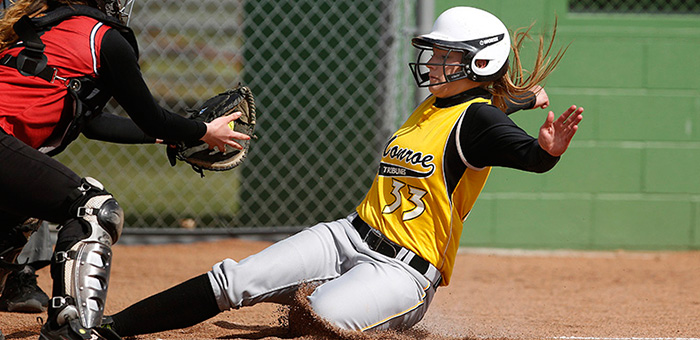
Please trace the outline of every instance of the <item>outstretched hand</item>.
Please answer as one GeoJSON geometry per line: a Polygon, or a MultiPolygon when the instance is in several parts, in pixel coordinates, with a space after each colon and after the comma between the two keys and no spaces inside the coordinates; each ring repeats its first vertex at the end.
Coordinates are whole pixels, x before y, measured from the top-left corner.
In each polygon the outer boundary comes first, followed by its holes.
{"type": "Polygon", "coordinates": [[[578,124],[584,119],[581,114],[585,110],[581,107],[577,108],[574,104],[555,120],[553,111],[549,111],[546,121],[540,128],[538,140],[540,146],[551,155],[556,157],[562,155],[567,149],[572,139],[578,128],[578,124]]]}
{"type": "Polygon", "coordinates": [[[207,128],[205,136],[200,139],[210,145],[210,148],[218,148],[220,152],[225,152],[225,145],[229,145],[237,149],[242,149],[241,145],[234,141],[234,139],[243,140],[247,140],[251,137],[239,132],[233,131],[229,124],[241,116],[241,112],[235,112],[232,114],[227,116],[223,116],[215,119],[209,123],[205,123],[207,128]]]}

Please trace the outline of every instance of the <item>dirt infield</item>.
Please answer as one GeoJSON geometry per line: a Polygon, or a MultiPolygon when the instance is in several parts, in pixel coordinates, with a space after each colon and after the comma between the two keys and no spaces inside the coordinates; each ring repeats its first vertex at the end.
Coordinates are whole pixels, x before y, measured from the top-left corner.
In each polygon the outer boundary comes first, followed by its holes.
{"type": "MultiPolygon", "coordinates": [[[[318,329],[320,325],[312,322],[301,324],[291,315],[293,327],[287,327],[288,309],[268,304],[227,312],[191,328],[136,337],[135,339],[311,339],[334,338],[363,339],[565,339],[642,338],[660,340],[664,338],[700,338],[700,252],[484,252],[472,250],[459,254],[452,285],[438,289],[434,302],[424,320],[411,330],[396,334],[356,335],[318,329]]],[[[229,239],[220,241],[167,245],[115,246],[111,284],[106,313],[114,313],[140,299],[209,270],[211,265],[227,256],[239,260],[266,247],[268,242],[229,239]]],[[[8,339],[37,339],[40,326],[37,317],[45,318],[45,314],[0,313],[0,328],[8,339]]],[[[39,272],[39,285],[48,292],[50,288],[48,268],[39,272]]]]}

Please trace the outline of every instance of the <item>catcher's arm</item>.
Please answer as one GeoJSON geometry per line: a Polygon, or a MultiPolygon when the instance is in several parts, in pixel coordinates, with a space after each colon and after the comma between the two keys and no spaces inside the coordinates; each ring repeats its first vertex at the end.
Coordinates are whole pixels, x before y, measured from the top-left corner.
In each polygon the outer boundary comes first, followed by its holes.
{"type": "MultiPolygon", "coordinates": [[[[107,113],[102,113],[96,117],[87,124],[83,133],[86,137],[90,139],[123,144],[147,144],[156,143],[161,144],[165,142],[161,139],[156,139],[147,135],[129,118],[107,113]]],[[[237,112],[229,116],[224,116],[214,120],[210,123],[204,123],[207,127],[205,135],[200,139],[208,144],[212,149],[216,147],[221,151],[226,144],[240,150],[243,146],[230,139],[249,140],[250,136],[231,130],[227,125],[232,121],[240,117],[241,113],[237,112]]]]}
{"type": "Polygon", "coordinates": [[[225,145],[229,145],[237,149],[242,150],[243,148],[241,145],[234,141],[234,139],[241,140],[250,140],[251,136],[232,130],[229,126],[229,124],[240,117],[242,113],[240,112],[235,112],[230,115],[217,118],[209,123],[204,123],[207,127],[206,134],[200,139],[210,146],[210,149],[217,148],[223,153],[225,150],[225,145]]]}
{"type": "Polygon", "coordinates": [[[109,113],[103,112],[88,122],[82,132],[84,136],[90,139],[114,143],[127,144],[145,144],[158,143],[158,140],[145,134],[130,118],[124,117],[109,113]]]}

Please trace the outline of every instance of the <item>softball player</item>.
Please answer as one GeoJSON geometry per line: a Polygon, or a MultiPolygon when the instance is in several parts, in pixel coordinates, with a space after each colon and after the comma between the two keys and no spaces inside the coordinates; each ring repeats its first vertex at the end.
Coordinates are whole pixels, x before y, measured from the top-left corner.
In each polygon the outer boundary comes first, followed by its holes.
{"type": "Polygon", "coordinates": [[[449,284],[464,222],[484,185],[493,165],[540,173],[550,170],[566,150],[578,127],[583,109],[571,106],[557,120],[550,111],[537,139],[528,135],[492,103],[507,109],[507,97],[521,97],[531,89],[540,94],[522,106],[542,107],[547,105],[547,95],[536,87],[550,72],[546,62],[531,72],[530,82],[513,84],[506,75],[511,44],[508,31],[498,18],[482,10],[466,7],[455,7],[441,14],[434,24],[432,32],[413,39],[413,45],[421,51],[419,61],[410,64],[418,85],[428,87],[431,93],[389,140],[383,150],[377,174],[365,198],[349,216],[335,221],[317,224],[238,262],[228,258],[216,264],[210,271],[141,301],[114,315],[108,325],[122,336],[148,333],[189,326],[207,319],[222,311],[253,305],[261,302],[290,303],[302,282],[318,285],[308,298],[314,312],[342,329],[362,331],[409,328],[422,319],[438,287],[449,284]]]}
{"type": "Polygon", "coordinates": [[[82,178],[51,157],[61,151],[82,132],[88,138],[121,143],[153,143],[161,139],[177,141],[195,141],[200,139],[222,150],[226,144],[241,148],[233,139],[249,139],[245,135],[232,132],[227,124],[238,116],[233,115],[208,124],[189,120],[161,108],[153,98],[140,73],[136,41],[132,31],[125,25],[120,0],[19,0],[2,12],[4,19],[0,23],[0,189],[0,289],[9,271],[18,266],[13,262],[27,240],[23,224],[30,216],[62,225],[51,263],[53,286],[47,321],[41,329],[40,339],[71,339],[100,338],[113,335],[97,326],[101,324],[110,274],[111,245],[118,240],[123,226],[123,212],[116,200],[99,181],[89,177],[82,178]],[[100,112],[112,95],[134,120],[100,112]]]}

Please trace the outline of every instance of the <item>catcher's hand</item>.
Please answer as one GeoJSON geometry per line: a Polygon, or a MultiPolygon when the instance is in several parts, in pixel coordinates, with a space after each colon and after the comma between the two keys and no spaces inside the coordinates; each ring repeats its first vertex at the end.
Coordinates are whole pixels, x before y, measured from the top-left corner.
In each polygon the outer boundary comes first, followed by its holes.
{"type": "MultiPolygon", "coordinates": [[[[209,129],[215,130],[217,125],[228,123],[231,130],[252,137],[256,122],[256,108],[253,96],[249,88],[240,85],[208,99],[199,109],[191,111],[190,119],[201,121],[207,124],[209,129]],[[220,118],[234,116],[238,111],[242,114],[234,120],[230,118],[220,118]]],[[[177,159],[187,162],[195,171],[203,176],[203,170],[219,171],[230,170],[241,164],[246,156],[250,145],[250,139],[238,139],[224,145],[208,145],[207,135],[202,140],[194,142],[182,142],[168,145],[167,154],[170,164],[174,166],[177,159]]]]}

